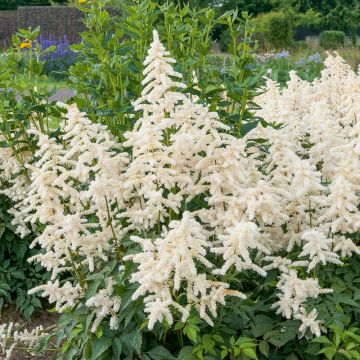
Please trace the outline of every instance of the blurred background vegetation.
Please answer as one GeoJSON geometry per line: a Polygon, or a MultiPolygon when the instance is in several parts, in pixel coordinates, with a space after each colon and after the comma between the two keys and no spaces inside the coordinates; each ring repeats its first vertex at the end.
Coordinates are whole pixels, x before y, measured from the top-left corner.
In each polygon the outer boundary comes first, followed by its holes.
{"type": "MultiPolygon", "coordinates": [[[[358,67],[360,63],[359,39],[360,31],[360,0],[213,0],[153,0],[161,6],[167,3],[184,6],[188,4],[193,9],[211,8],[216,18],[230,11],[236,9],[248,12],[252,17],[255,27],[254,39],[257,43],[258,65],[273,78],[284,85],[289,78],[289,71],[294,70],[303,78],[310,81],[319,76],[327,51],[337,50],[354,69],[358,67]],[[306,40],[307,36],[315,36],[306,40]]],[[[45,69],[50,77],[58,81],[67,77],[66,72],[75,61],[75,57],[63,40],[55,38],[51,44],[61,50],[54,53],[45,63],[45,69]]],[[[224,24],[218,23],[211,30],[211,37],[213,41],[213,47],[214,61],[226,67],[227,60],[231,38],[228,27],[224,24]]],[[[9,9],[15,9],[19,6],[41,6],[50,5],[55,6],[78,5],[80,0],[0,0],[0,10],[9,9]]],[[[148,0],[109,0],[108,5],[120,9],[125,17],[128,6],[137,2],[144,2],[148,0]]]]}
{"type": "MultiPolygon", "coordinates": [[[[255,18],[258,31],[270,45],[276,48],[283,48],[291,45],[291,41],[295,38],[301,38],[302,34],[314,32],[319,33],[325,30],[342,31],[355,42],[359,30],[360,18],[360,0],[255,0],[251,1],[245,0],[175,0],[170,3],[188,4],[193,8],[200,8],[211,7],[218,16],[228,11],[236,8],[240,11],[246,11],[255,18]]],[[[36,6],[73,4],[75,0],[0,0],[0,10],[8,10],[15,9],[19,6],[36,6]]],[[[219,41],[222,45],[226,44],[227,36],[225,28],[219,25],[214,30],[212,35],[214,39],[219,41]]],[[[110,0],[109,5],[122,8],[132,2],[131,0],[110,0]]],[[[157,0],[156,2],[160,4],[165,4],[168,0],[157,0]]]]}
{"type": "MultiPolygon", "coordinates": [[[[262,14],[266,14],[270,13],[270,17],[276,14],[284,14],[290,20],[293,27],[306,27],[319,30],[338,30],[343,31],[350,35],[357,33],[360,21],[360,0],[255,0],[251,1],[245,0],[174,0],[173,3],[189,4],[193,7],[210,7],[214,9],[218,15],[230,10],[237,8],[241,11],[247,11],[255,17],[262,14]]],[[[19,6],[41,6],[53,4],[66,4],[69,0],[0,0],[0,10],[15,9],[19,6]]],[[[124,3],[132,2],[129,0],[112,0],[110,4],[121,8],[124,3]]],[[[157,2],[161,4],[168,0],[158,0],[157,2]]]]}

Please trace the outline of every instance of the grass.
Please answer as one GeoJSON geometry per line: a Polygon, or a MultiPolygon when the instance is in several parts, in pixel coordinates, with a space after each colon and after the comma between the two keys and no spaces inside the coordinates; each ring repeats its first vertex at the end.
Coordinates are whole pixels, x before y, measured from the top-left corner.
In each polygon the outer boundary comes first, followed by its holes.
{"type": "Polygon", "coordinates": [[[69,87],[66,81],[65,80],[61,80],[49,78],[47,80],[43,81],[42,82],[43,85],[46,85],[50,87],[56,87],[58,89],[64,89],[69,87]]]}

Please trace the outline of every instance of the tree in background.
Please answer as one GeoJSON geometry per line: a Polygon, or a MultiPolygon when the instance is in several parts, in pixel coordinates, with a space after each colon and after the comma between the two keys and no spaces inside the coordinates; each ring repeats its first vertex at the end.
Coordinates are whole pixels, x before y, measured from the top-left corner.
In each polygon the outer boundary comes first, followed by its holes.
{"type": "MultiPolygon", "coordinates": [[[[290,20],[294,28],[300,27],[317,30],[333,30],[342,31],[351,37],[354,44],[356,43],[356,36],[359,29],[360,19],[360,0],[255,0],[251,1],[245,0],[213,0],[216,10],[223,12],[237,7],[240,11],[245,10],[254,16],[258,18],[257,25],[261,27],[266,27],[266,24],[260,24],[262,19],[267,20],[271,14],[276,15],[280,13],[290,20]]],[[[221,33],[221,29],[217,29],[218,33],[221,33]]],[[[216,37],[221,38],[221,34],[216,37]]]]}
{"type": "Polygon", "coordinates": [[[212,0],[216,4],[219,10],[224,12],[232,9],[237,8],[241,11],[246,11],[254,16],[256,16],[261,13],[265,13],[273,10],[275,6],[274,5],[272,0],[255,0],[251,1],[245,0],[212,0]]]}

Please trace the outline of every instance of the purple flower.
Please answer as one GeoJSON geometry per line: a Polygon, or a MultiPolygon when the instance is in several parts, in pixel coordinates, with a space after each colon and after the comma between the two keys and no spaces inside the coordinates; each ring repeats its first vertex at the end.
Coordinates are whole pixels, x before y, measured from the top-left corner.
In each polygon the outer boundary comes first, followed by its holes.
{"type": "Polygon", "coordinates": [[[42,60],[56,60],[60,58],[64,58],[68,61],[72,61],[76,55],[70,48],[70,44],[67,36],[65,35],[61,38],[59,40],[55,39],[54,35],[50,34],[46,39],[42,33],[39,37],[39,43],[42,50],[45,50],[52,46],[55,46],[55,51],[42,55],[42,60]]]}

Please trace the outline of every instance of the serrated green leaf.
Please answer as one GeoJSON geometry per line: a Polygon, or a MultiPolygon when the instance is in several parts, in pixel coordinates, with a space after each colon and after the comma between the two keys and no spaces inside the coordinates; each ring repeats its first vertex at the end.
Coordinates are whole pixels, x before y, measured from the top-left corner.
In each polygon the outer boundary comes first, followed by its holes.
{"type": "Polygon", "coordinates": [[[222,350],[221,351],[221,359],[224,359],[228,354],[228,350],[226,349],[222,350]]]}
{"type": "Polygon", "coordinates": [[[101,359],[101,356],[111,347],[112,343],[112,339],[105,336],[95,340],[92,345],[92,348],[90,360],[97,360],[101,359]]]}
{"type": "Polygon", "coordinates": [[[270,350],[268,342],[265,341],[261,341],[259,344],[259,349],[261,353],[267,357],[269,353],[269,349],[270,350]]]}
{"type": "Polygon", "coordinates": [[[354,340],[359,344],[360,344],[360,335],[358,335],[350,331],[345,330],[343,334],[344,335],[348,336],[354,340]]]}
{"type": "Polygon", "coordinates": [[[317,354],[324,354],[328,360],[332,360],[337,350],[335,346],[331,346],[333,347],[328,347],[320,350],[317,354]]]}
{"type": "Polygon", "coordinates": [[[120,339],[118,338],[114,338],[113,340],[112,347],[115,359],[116,360],[120,360],[121,355],[122,351],[122,343],[120,339]]]}
{"type": "Polygon", "coordinates": [[[245,348],[247,349],[243,349],[242,351],[245,355],[251,359],[258,360],[256,353],[256,351],[255,350],[250,348],[245,348]]]}
{"type": "Polygon", "coordinates": [[[191,346],[184,346],[186,347],[182,348],[178,355],[177,359],[180,360],[193,360],[194,358],[193,352],[194,348],[191,346]]]}
{"type": "Polygon", "coordinates": [[[312,342],[326,344],[332,344],[332,343],[327,337],[323,336],[321,336],[314,338],[312,341],[312,342]]]}
{"type": "Polygon", "coordinates": [[[360,354],[359,352],[355,350],[351,350],[350,352],[349,350],[349,353],[354,359],[359,360],[360,360],[360,354]]]}
{"type": "Polygon", "coordinates": [[[150,358],[154,360],[174,360],[177,359],[173,356],[171,354],[165,347],[161,346],[157,346],[149,351],[147,353],[150,358]]]}
{"type": "Polygon", "coordinates": [[[197,341],[197,329],[191,325],[186,325],[183,330],[183,332],[189,339],[190,340],[196,343],[197,341]]]}
{"type": "Polygon", "coordinates": [[[338,352],[338,353],[343,355],[346,359],[352,360],[352,357],[349,352],[343,349],[340,349],[338,352]]]}

